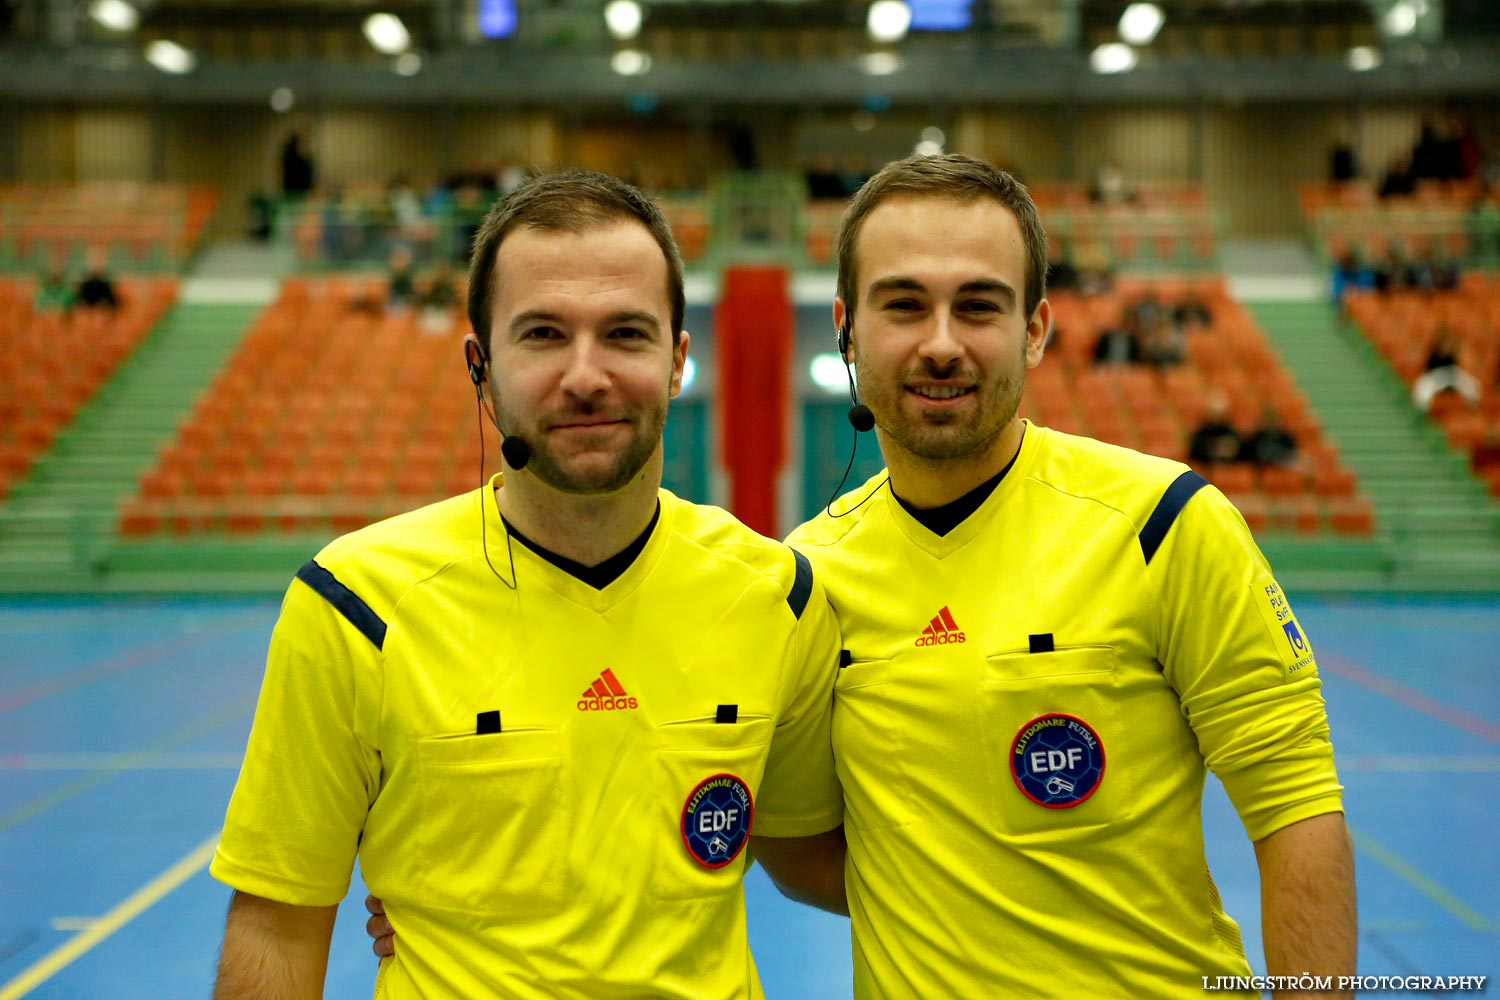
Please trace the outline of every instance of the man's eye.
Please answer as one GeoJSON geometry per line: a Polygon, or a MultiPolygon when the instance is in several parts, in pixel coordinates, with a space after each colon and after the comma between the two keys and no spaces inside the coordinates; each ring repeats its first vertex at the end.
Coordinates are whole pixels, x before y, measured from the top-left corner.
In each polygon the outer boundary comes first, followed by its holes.
{"type": "Polygon", "coordinates": [[[921,304],[914,300],[908,299],[899,299],[888,302],[885,307],[886,309],[900,311],[911,311],[921,309],[921,304]]]}
{"type": "Polygon", "coordinates": [[[529,340],[547,340],[560,336],[560,332],[554,328],[542,326],[544,327],[536,327],[525,330],[522,335],[522,339],[529,340]]]}
{"type": "Polygon", "coordinates": [[[643,339],[647,336],[643,330],[633,327],[621,327],[611,331],[610,336],[617,339],[643,339]]]}
{"type": "Polygon", "coordinates": [[[996,303],[985,300],[974,300],[963,303],[961,307],[964,311],[986,313],[995,312],[999,312],[1000,308],[996,303]]]}

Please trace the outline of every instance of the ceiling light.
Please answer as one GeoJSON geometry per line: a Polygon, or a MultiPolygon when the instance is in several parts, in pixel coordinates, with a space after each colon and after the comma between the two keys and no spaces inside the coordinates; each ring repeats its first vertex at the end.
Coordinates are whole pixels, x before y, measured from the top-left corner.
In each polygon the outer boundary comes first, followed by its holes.
{"type": "Polygon", "coordinates": [[[89,7],[90,16],[99,24],[111,30],[122,32],[134,31],[139,23],[139,13],[135,7],[123,0],[93,0],[89,7]]]}
{"type": "Polygon", "coordinates": [[[634,39],[639,33],[642,25],[643,13],[640,4],[634,0],[612,0],[604,7],[604,17],[608,31],[613,38],[621,40],[634,39]]]}
{"type": "Polygon", "coordinates": [[[868,75],[877,76],[889,75],[899,70],[902,64],[901,59],[893,53],[887,52],[873,52],[860,56],[860,69],[868,75]]]}
{"type": "Polygon", "coordinates": [[[1124,41],[1132,45],[1148,45],[1153,41],[1165,21],[1164,12],[1156,4],[1148,2],[1136,2],[1128,5],[1122,14],[1118,23],[1119,34],[1124,41]]]}
{"type": "Polygon", "coordinates": [[[869,35],[875,42],[890,43],[901,40],[906,34],[911,24],[911,8],[902,0],[877,0],[868,7],[867,28],[869,35]]]}
{"type": "Polygon", "coordinates": [[[937,156],[943,154],[943,144],[926,140],[918,142],[914,148],[913,153],[920,156],[937,156]]]}
{"type": "Polygon", "coordinates": [[[829,392],[841,392],[846,390],[848,377],[845,372],[844,363],[838,354],[831,353],[822,353],[813,357],[809,365],[809,374],[815,384],[829,392]]]}
{"type": "Polygon", "coordinates": [[[270,96],[270,105],[273,110],[279,113],[284,113],[290,110],[295,104],[295,94],[289,87],[279,87],[274,89],[270,96]]]}
{"type": "Polygon", "coordinates": [[[691,389],[696,380],[697,368],[696,364],[693,358],[689,357],[685,359],[681,383],[681,391],[686,392],[691,389]]]}
{"type": "Polygon", "coordinates": [[[636,76],[645,74],[651,68],[651,59],[649,55],[639,50],[631,49],[626,49],[615,53],[611,61],[611,67],[617,74],[625,76],[636,76]]]}
{"type": "Polygon", "coordinates": [[[421,71],[423,63],[421,55],[415,52],[405,52],[395,59],[393,65],[394,72],[401,76],[408,77],[414,76],[421,71]]]}
{"type": "Polygon", "coordinates": [[[1416,29],[1418,18],[1418,10],[1415,4],[1409,0],[1398,0],[1387,11],[1382,21],[1385,32],[1390,36],[1403,37],[1411,35],[1416,29]]]}
{"type": "Polygon", "coordinates": [[[381,12],[369,15],[363,22],[363,33],[372,46],[379,52],[389,55],[396,55],[406,50],[410,44],[410,34],[401,19],[393,14],[381,12]]]}
{"type": "Polygon", "coordinates": [[[146,60],[161,71],[174,74],[184,74],[189,72],[196,66],[196,59],[190,51],[174,42],[167,40],[157,40],[148,45],[145,51],[146,60]]]}
{"type": "Polygon", "coordinates": [[[1347,55],[1347,62],[1350,68],[1358,72],[1363,72],[1371,70],[1379,66],[1382,60],[1379,51],[1369,46],[1359,46],[1350,49],[1347,55]]]}
{"type": "Polygon", "coordinates": [[[1112,74],[1124,72],[1134,69],[1138,62],[1137,53],[1129,46],[1122,43],[1106,43],[1097,47],[1090,55],[1090,65],[1094,72],[1100,74],[1112,74]]]}
{"type": "Polygon", "coordinates": [[[941,128],[934,126],[929,126],[922,129],[920,136],[921,141],[926,142],[934,143],[939,146],[943,146],[946,142],[946,137],[945,133],[941,128]]]}

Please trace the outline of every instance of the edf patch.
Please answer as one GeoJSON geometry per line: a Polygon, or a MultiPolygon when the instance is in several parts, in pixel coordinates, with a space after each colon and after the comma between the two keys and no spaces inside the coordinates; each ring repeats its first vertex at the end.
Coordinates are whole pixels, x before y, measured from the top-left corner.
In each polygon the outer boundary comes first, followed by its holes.
{"type": "Polygon", "coordinates": [[[753,818],[753,800],[747,785],[738,777],[728,774],[718,774],[704,780],[688,795],[681,817],[681,832],[688,851],[702,865],[711,869],[722,868],[734,860],[747,842],[753,818]]]}
{"type": "Polygon", "coordinates": [[[1100,784],[1105,764],[1104,750],[1099,736],[1088,724],[1073,716],[1062,714],[1048,714],[1023,725],[1012,743],[1011,768],[1017,786],[1030,800],[1048,808],[1061,809],[1077,806],[1090,797],[1100,784]]]}
{"type": "Polygon", "coordinates": [[[1307,668],[1316,666],[1310,643],[1296,619],[1284,594],[1274,579],[1268,578],[1252,585],[1252,599],[1259,610],[1285,672],[1285,677],[1289,680],[1307,668]]]}

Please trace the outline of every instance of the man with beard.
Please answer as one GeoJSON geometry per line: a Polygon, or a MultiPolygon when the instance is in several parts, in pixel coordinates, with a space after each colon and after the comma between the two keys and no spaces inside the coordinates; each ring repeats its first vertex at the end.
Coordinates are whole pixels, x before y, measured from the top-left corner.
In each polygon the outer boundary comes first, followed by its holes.
{"type": "Polygon", "coordinates": [[[338,538],[296,574],[272,639],[260,703],[212,873],[233,887],[215,998],[321,997],[333,920],[356,858],[402,940],[400,954],[381,964],[376,996],[760,999],[746,937],[741,882],[749,841],[774,878],[838,907],[839,870],[811,864],[842,848],[841,811],[828,737],[838,632],[806,558],[754,534],[720,510],[688,504],[661,489],[663,423],[686,362],[682,264],[669,230],[650,200],[612,177],[576,171],[534,180],[495,205],[477,238],[470,281],[469,375],[504,436],[505,471],[479,490],[338,538]]]}
{"type": "Polygon", "coordinates": [[[867,411],[850,422],[872,424],[888,468],[792,534],[789,543],[807,554],[828,591],[845,642],[836,686],[832,740],[847,811],[846,901],[853,920],[855,996],[863,1000],[921,997],[1198,998],[1206,977],[1250,975],[1236,924],[1225,914],[1206,865],[1200,812],[1205,766],[1222,779],[1258,855],[1267,968],[1271,974],[1353,974],[1356,939],[1352,858],[1315,662],[1305,636],[1242,519],[1224,496],[1183,465],[1032,425],[1016,416],[1028,369],[1040,363],[1052,314],[1044,295],[1045,237],[1031,196],[1012,176],[965,156],[913,157],[887,166],[858,192],[841,222],[835,328],[867,411]]]}

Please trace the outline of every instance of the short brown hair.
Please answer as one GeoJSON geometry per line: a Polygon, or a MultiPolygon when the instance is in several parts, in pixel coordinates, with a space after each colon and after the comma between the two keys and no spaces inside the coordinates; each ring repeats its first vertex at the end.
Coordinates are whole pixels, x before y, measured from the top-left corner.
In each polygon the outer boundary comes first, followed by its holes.
{"type": "Polygon", "coordinates": [[[967,202],[988,196],[1013,212],[1021,230],[1026,258],[1025,286],[1023,299],[1026,316],[1030,317],[1044,296],[1047,261],[1046,239],[1034,201],[1025,186],[1014,176],[983,161],[959,154],[934,156],[914,155],[888,164],[861,187],[842,216],[837,241],[838,274],[837,291],[851,323],[857,298],[856,245],[866,219],[885,200],[904,195],[943,197],[967,202]]]}
{"type": "Polygon", "coordinates": [[[497,281],[495,273],[499,246],[507,234],[518,228],[578,233],[613,223],[637,221],[647,229],[661,249],[667,265],[667,293],[671,308],[671,327],[674,346],[678,343],[683,326],[685,300],[682,258],[672,232],[656,205],[638,189],[615,177],[592,171],[574,169],[536,176],[497,202],[490,210],[475,238],[470,267],[467,309],[470,322],[488,357],[490,351],[492,310],[497,281]]]}

